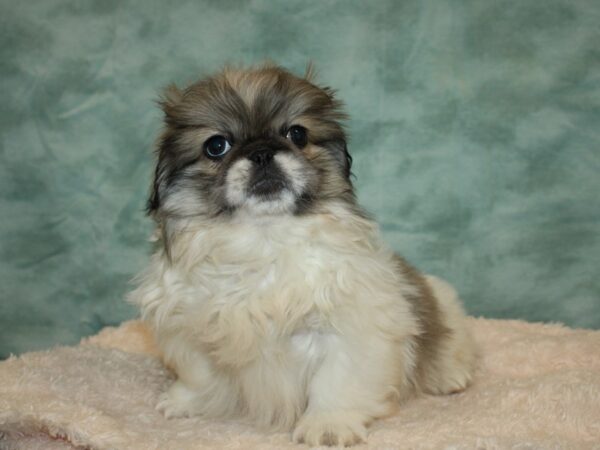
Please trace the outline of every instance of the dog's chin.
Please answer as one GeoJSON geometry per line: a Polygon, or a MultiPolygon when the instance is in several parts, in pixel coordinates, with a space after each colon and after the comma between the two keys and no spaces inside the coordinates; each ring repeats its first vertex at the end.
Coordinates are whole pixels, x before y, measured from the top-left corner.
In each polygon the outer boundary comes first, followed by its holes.
{"type": "Polygon", "coordinates": [[[294,212],[296,204],[296,195],[289,189],[285,187],[276,187],[264,185],[252,190],[247,199],[236,209],[241,213],[245,215],[256,216],[273,216],[290,214],[294,212]]]}

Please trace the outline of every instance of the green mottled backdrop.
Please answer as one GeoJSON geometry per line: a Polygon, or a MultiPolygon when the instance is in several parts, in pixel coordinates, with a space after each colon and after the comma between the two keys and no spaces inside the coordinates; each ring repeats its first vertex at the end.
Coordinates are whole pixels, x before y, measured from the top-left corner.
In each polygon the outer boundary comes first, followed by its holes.
{"type": "Polygon", "coordinates": [[[158,90],[172,80],[183,84],[228,62],[258,63],[267,57],[300,73],[308,60],[315,61],[321,82],[337,87],[352,116],[349,126],[360,200],[380,220],[388,242],[424,270],[441,275],[457,285],[472,315],[560,322],[579,327],[600,327],[600,4],[599,0],[345,1],[168,1],[0,0],[0,262],[0,355],[77,342],[79,338],[134,316],[136,312],[122,301],[131,276],[143,266],[149,252],[150,221],[142,214],[151,174],[151,148],[161,121],[154,103],[158,90]]]}

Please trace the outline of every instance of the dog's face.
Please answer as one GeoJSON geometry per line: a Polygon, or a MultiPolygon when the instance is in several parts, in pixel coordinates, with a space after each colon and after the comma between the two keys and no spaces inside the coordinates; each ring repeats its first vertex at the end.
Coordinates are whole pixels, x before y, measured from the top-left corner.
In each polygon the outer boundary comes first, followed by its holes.
{"type": "Polygon", "coordinates": [[[193,84],[183,91],[171,86],[165,93],[162,104],[165,115],[166,128],[159,142],[157,167],[148,209],[157,219],[200,216],[211,217],[241,213],[260,216],[309,213],[326,201],[336,199],[350,201],[354,198],[349,177],[351,160],[346,147],[346,138],[340,122],[344,117],[340,104],[329,88],[319,88],[306,79],[297,77],[278,67],[269,66],[248,70],[228,70],[193,84]]]}

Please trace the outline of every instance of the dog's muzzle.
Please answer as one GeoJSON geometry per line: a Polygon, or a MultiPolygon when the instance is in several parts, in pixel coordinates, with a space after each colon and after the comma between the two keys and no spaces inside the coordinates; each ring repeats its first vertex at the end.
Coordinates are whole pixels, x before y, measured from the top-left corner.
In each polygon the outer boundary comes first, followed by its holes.
{"type": "Polygon", "coordinates": [[[278,193],[287,187],[286,177],[278,166],[274,161],[276,150],[268,148],[254,151],[246,157],[253,163],[253,174],[249,183],[249,191],[252,195],[261,196],[272,196],[278,193]]]}

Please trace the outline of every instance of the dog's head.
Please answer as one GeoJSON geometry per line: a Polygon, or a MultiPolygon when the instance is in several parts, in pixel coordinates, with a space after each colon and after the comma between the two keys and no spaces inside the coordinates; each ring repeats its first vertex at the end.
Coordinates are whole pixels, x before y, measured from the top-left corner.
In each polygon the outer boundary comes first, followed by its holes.
{"type": "Polygon", "coordinates": [[[217,75],[201,80],[182,90],[172,86],[167,89],[161,102],[165,115],[166,128],[158,144],[158,158],[152,192],[148,205],[149,211],[156,219],[199,216],[213,217],[241,212],[256,216],[310,213],[322,203],[332,199],[344,199],[350,202],[354,198],[350,178],[351,158],[347,151],[345,134],[340,122],[345,116],[331,89],[318,87],[310,81],[310,77],[300,78],[279,67],[265,66],[247,70],[227,69],[217,75]]]}

